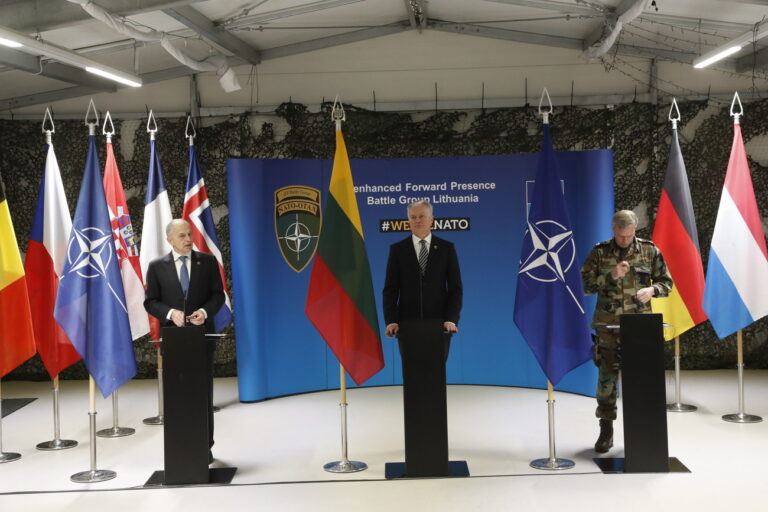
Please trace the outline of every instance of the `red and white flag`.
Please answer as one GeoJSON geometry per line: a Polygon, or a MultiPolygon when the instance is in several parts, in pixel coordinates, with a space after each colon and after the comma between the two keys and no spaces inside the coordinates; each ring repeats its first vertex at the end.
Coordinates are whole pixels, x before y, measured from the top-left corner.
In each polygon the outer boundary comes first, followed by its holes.
{"type": "Polygon", "coordinates": [[[130,324],[132,340],[138,339],[149,332],[149,323],[147,313],[143,306],[145,296],[139,257],[139,249],[132,225],[122,185],[111,142],[107,142],[107,154],[103,181],[114,241],[123,283],[130,324]]]}
{"type": "Polygon", "coordinates": [[[75,349],[64,331],[55,320],[53,314],[59,282],[59,276],[63,269],[72,222],[56,157],[53,146],[49,144],[36,210],[24,265],[26,275],[37,350],[52,380],[64,369],[79,360],[80,356],[75,349]]]}

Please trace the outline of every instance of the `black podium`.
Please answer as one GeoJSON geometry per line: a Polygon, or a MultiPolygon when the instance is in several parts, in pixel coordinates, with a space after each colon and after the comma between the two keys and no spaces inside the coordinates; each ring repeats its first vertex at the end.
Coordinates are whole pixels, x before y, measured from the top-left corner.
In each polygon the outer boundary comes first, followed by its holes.
{"type": "Polygon", "coordinates": [[[163,327],[161,349],[164,360],[163,385],[164,415],[164,471],[156,471],[145,485],[184,485],[229,483],[237,468],[221,468],[209,469],[209,450],[208,399],[211,371],[210,357],[213,352],[211,344],[215,344],[218,336],[214,335],[206,336],[204,326],[187,326],[183,327],[163,327]]]}
{"type": "Polygon", "coordinates": [[[621,356],[625,458],[594,458],[604,472],[621,473],[643,473],[688,472],[687,468],[675,458],[669,458],[668,450],[666,394],[663,357],[664,347],[662,314],[625,314],[620,316],[621,356]]]}
{"type": "Polygon", "coordinates": [[[404,415],[405,463],[385,463],[385,475],[387,479],[428,477],[469,476],[466,461],[449,461],[448,448],[446,385],[445,363],[452,334],[443,332],[443,322],[439,320],[419,320],[401,323],[398,335],[402,358],[404,415]]]}

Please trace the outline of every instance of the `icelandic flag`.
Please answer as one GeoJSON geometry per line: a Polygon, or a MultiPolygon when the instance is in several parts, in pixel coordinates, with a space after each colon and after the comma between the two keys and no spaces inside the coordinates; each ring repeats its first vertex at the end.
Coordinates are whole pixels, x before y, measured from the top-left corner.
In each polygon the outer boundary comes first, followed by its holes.
{"type": "Polygon", "coordinates": [[[143,306],[145,295],[141,269],[139,259],[139,251],[114,153],[112,142],[107,142],[107,151],[106,163],[103,181],[114,241],[123,283],[131,330],[132,339],[136,340],[149,332],[149,324],[148,315],[143,306]]]}
{"type": "Polygon", "coordinates": [[[54,316],[69,338],[96,382],[103,396],[108,396],[135,375],[137,371],[123,286],[103,187],[100,178],[98,157],[95,145],[95,136],[91,135],[89,139],[88,155],[71,233],[69,238],[54,311],[54,316]]]}
{"type": "Polygon", "coordinates": [[[191,227],[193,242],[193,249],[214,255],[218,263],[220,273],[225,296],[225,302],[214,317],[214,329],[219,332],[232,322],[232,308],[227,289],[222,257],[216,233],[212,212],[203,178],[196,155],[195,146],[190,145],[190,161],[182,217],[191,227]]]}
{"type": "Polygon", "coordinates": [[[548,127],[545,123],[542,149],[532,193],[520,260],[514,310],[514,321],[528,344],[549,381],[555,385],[570,371],[589,360],[592,355],[592,344],[589,323],[583,301],[584,295],[573,235],[563,196],[563,190],[548,127]]]}
{"type": "MultiPolygon", "coordinates": [[[[139,256],[142,275],[145,275],[150,262],[157,258],[170,253],[172,249],[168,242],[165,232],[166,227],[173,219],[171,208],[164,180],[162,168],[156,146],[156,141],[151,137],[150,146],[150,157],[141,244],[141,251],[139,256]]],[[[149,318],[151,338],[155,340],[160,340],[160,325],[158,320],[150,314],[149,318]]]]}
{"type": "Polygon", "coordinates": [[[768,256],[740,127],[738,121],[734,126],[734,139],[710,248],[703,302],[703,306],[719,338],[723,338],[751,324],[768,313],[768,256]]]}
{"type": "Polygon", "coordinates": [[[80,359],[80,355],[75,350],[66,334],[55,320],[53,315],[60,275],[63,269],[68,239],[71,231],[72,221],[53,145],[49,144],[46,153],[46,160],[24,266],[29,292],[29,297],[37,350],[49,375],[53,379],[63,370],[80,359]]]}

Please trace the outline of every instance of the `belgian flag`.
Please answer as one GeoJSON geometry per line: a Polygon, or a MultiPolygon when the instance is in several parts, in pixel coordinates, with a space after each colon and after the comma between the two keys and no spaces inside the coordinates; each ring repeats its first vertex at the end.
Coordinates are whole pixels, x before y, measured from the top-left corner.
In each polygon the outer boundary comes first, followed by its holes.
{"type": "Polygon", "coordinates": [[[705,281],[695,220],[687,175],[678,140],[677,130],[673,129],[670,152],[666,175],[660,198],[652,239],[663,255],[674,283],[673,289],[667,298],[652,299],[652,308],[654,312],[663,314],[664,322],[674,327],[665,329],[665,339],[670,340],[706,320],[707,316],[702,307],[705,281]]]}
{"type": "Polygon", "coordinates": [[[35,354],[35,345],[26,280],[5,194],[2,176],[0,176],[0,327],[0,377],[5,375],[35,354]]]}
{"type": "Polygon", "coordinates": [[[305,313],[355,382],[360,385],[384,367],[384,363],[371,275],[353,183],[350,165],[342,133],[336,130],[336,150],[331,178],[324,211],[323,223],[311,275],[305,309],[305,313]]]}

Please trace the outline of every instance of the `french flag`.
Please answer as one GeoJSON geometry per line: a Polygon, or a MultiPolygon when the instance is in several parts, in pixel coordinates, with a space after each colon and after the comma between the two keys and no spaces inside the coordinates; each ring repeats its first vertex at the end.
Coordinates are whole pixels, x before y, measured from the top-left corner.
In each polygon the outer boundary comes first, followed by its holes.
{"type": "Polygon", "coordinates": [[[768,313],[768,253],[759,215],[740,126],[737,117],[734,126],[734,139],[710,249],[703,302],[703,306],[719,338],[723,338],[751,324],[768,313]]]}
{"type": "Polygon", "coordinates": [[[59,277],[63,269],[72,222],[53,145],[48,144],[46,160],[24,267],[28,286],[32,318],[37,350],[47,371],[53,380],[60,372],[81,358],[71,343],[65,332],[55,320],[53,315],[59,282],[59,277]]]}
{"type": "Polygon", "coordinates": [[[232,322],[232,307],[228,292],[223,264],[223,260],[215,230],[215,225],[211,208],[201,170],[198,162],[194,145],[190,144],[190,160],[182,218],[190,224],[193,238],[193,249],[214,255],[218,264],[225,296],[225,302],[214,317],[214,330],[220,331],[232,322]]]}
{"type": "MultiPolygon", "coordinates": [[[[150,157],[141,242],[140,261],[141,275],[145,275],[150,262],[155,259],[170,253],[172,249],[165,233],[166,226],[173,220],[172,212],[164,179],[158,151],[157,151],[154,133],[151,133],[150,146],[150,157]]],[[[149,316],[151,339],[160,340],[160,327],[159,322],[155,317],[149,316]]]]}

